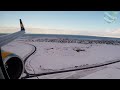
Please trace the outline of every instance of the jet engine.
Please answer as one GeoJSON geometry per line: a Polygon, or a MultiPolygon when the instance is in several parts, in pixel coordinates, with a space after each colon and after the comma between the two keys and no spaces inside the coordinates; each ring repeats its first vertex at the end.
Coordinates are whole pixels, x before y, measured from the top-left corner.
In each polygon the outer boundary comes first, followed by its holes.
{"type": "Polygon", "coordinates": [[[2,50],[2,57],[4,65],[8,74],[10,79],[20,79],[22,74],[23,74],[24,70],[24,65],[23,61],[18,55],[8,52],[2,50]]]}

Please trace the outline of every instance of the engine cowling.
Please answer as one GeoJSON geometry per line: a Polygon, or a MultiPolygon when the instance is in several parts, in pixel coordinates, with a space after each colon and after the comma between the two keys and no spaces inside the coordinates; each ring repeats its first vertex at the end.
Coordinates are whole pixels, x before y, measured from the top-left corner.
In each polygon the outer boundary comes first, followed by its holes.
{"type": "Polygon", "coordinates": [[[2,50],[2,56],[3,62],[7,71],[8,75],[9,75],[10,79],[20,79],[22,74],[23,74],[24,70],[24,65],[23,61],[18,55],[8,52],[2,50]]]}

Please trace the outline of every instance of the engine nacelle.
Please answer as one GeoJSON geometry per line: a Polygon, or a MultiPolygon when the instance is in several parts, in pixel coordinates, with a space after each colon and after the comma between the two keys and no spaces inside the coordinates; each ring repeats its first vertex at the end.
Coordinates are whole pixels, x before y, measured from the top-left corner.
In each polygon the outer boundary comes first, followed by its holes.
{"type": "Polygon", "coordinates": [[[3,62],[7,71],[8,75],[9,75],[10,79],[20,79],[22,74],[23,74],[24,70],[24,64],[22,60],[18,55],[8,52],[6,52],[2,50],[2,56],[3,62]]]}

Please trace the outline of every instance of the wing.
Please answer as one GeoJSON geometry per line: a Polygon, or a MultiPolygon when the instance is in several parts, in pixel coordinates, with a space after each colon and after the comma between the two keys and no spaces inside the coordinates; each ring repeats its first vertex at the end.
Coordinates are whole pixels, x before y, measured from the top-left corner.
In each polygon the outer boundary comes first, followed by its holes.
{"type": "Polygon", "coordinates": [[[21,30],[12,34],[7,35],[0,37],[0,47],[2,47],[2,46],[7,44],[8,43],[12,41],[20,36],[21,36],[25,33],[25,29],[22,23],[22,20],[20,18],[20,24],[21,30]]]}
{"type": "Polygon", "coordinates": [[[0,37],[0,79],[9,79],[9,77],[7,73],[4,65],[3,62],[1,54],[1,47],[7,44],[17,38],[21,36],[25,33],[25,29],[21,19],[20,20],[20,24],[21,30],[17,32],[7,35],[0,37]]]}

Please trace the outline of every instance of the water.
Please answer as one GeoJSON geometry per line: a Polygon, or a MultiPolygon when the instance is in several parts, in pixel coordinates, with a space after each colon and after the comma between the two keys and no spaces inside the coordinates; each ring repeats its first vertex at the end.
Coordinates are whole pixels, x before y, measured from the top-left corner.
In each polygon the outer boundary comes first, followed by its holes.
{"type": "MultiPolygon", "coordinates": [[[[73,39],[86,40],[115,40],[120,41],[120,38],[104,37],[93,36],[79,35],[69,35],[55,34],[26,34],[23,36],[37,37],[46,37],[53,38],[51,37],[60,38],[64,38],[73,39]]],[[[1,36],[6,34],[0,34],[0,36],[1,36]]]]}
{"type": "Polygon", "coordinates": [[[92,36],[80,35],[64,35],[60,34],[62,35],[58,34],[26,34],[25,36],[39,37],[47,37],[52,38],[50,37],[61,38],[65,38],[74,39],[87,40],[116,40],[120,41],[120,38],[117,38],[105,37],[92,36]]]}

